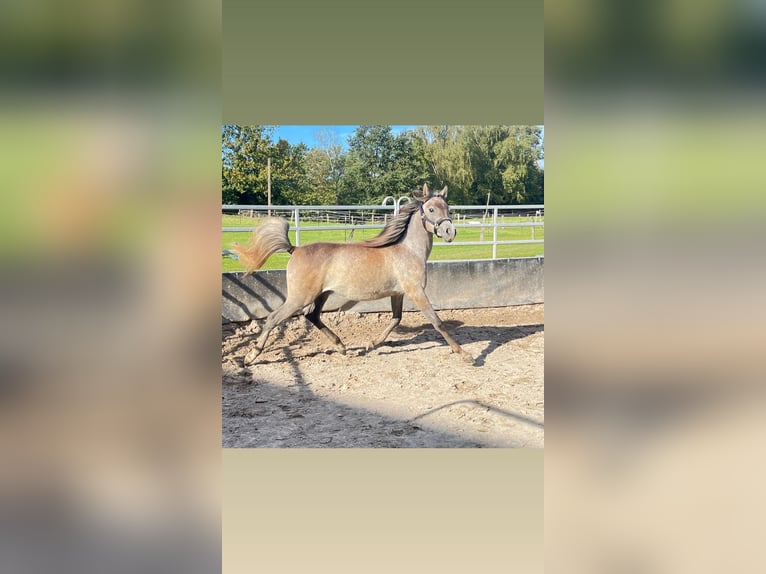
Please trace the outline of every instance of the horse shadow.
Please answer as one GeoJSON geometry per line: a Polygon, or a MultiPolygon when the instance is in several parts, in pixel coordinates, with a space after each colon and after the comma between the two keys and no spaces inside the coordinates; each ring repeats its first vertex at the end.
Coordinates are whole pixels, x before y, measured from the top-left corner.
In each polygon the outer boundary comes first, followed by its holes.
{"type": "MultiPolygon", "coordinates": [[[[488,344],[474,360],[474,366],[483,366],[488,356],[501,347],[513,341],[544,331],[544,324],[534,324],[510,326],[465,326],[462,321],[450,320],[444,322],[444,326],[461,346],[481,341],[488,341],[488,344]]],[[[413,336],[386,341],[370,352],[376,351],[382,354],[391,354],[413,352],[417,350],[406,347],[432,342],[441,345],[445,344],[443,339],[430,323],[425,322],[419,325],[411,326],[399,326],[392,332],[401,335],[412,332],[413,336]]]]}
{"type": "MultiPolygon", "coordinates": [[[[474,366],[483,366],[488,356],[501,347],[513,341],[544,331],[544,324],[535,324],[508,326],[465,326],[462,321],[446,320],[443,324],[461,346],[471,343],[484,341],[488,343],[474,361],[474,366]]],[[[369,350],[363,345],[354,345],[352,341],[347,341],[349,354],[363,355],[369,353],[376,353],[387,355],[416,352],[418,348],[408,348],[412,345],[417,346],[430,342],[435,346],[445,346],[444,340],[428,321],[417,325],[399,325],[391,335],[399,335],[398,339],[390,339],[369,350]],[[411,337],[400,337],[411,333],[411,337]]],[[[263,364],[282,363],[291,363],[297,358],[286,350],[290,347],[274,344],[282,351],[274,357],[263,357],[258,361],[263,364]]],[[[300,358],[309,358],[337,351],[322,348],[311,351],[302,351],[300,358]]],[[[230,349],[229,353],[250,347],[254,339],[253,337],[246,337],[230,349]]],[[[276,340],[280,340],[285,325],[277,326],[276,340]]],[[[236,359],[239,366],[243,366],[243,356],[236,359]]]]}

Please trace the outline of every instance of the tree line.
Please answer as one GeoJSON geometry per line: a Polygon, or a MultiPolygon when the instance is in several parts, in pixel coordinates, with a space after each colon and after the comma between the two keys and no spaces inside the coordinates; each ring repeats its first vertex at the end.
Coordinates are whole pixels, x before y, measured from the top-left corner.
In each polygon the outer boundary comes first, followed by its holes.
{"type": "Polygon", "coordinates": [[[222,130],[222,204],[239,204],[262,205],[267,203],[267,163],[270,159],[272,205],[345,205],[380,204],[386,196],[401,197],[426,182],[432,188],[449,187],[450,202],[454,204],[544,204],[544,171],[539,162],[544,158],[541,128],[534,126],[422,126],[395,135],[389,126],[359,126],[348,139],[348,149],[344,149],[329,130],[318,133],[319,145],[310,149],[303,143],[293,145],[282,139],[274,141],[275,126],[255,125],[251,126],[223,125],[222,130]]]}

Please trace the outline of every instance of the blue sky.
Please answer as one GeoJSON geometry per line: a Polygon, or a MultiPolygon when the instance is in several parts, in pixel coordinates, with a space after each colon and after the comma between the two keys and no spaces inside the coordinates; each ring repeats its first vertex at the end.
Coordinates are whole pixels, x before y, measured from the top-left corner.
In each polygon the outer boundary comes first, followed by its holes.
{"type": "MultiPolygon", "coordinates": [[[[314,147],[319,144],[316,137],[318,133],[325,131],[329,131],[333,133],[337,142],[347,149],[348,138],[355,130],[359,126],[355,125],[320,125],[298,126],[283,125],[277,127],[274,133],[274,140],[284,139],[293,145],[303,142],[310,148],[314,147]]],[[[395,125],[391,126],[393,134],[398,134],[406,130],[415,128],[416,126],[395,125]]]]}
{"type": "MultiPolygon", "coordinates": [[[[302,142],[310,148],[317,146],[320,142],[317,139],[317,135],[321,132],[331,132],[334,136],[337,143],[340,143],[344,150],[348,150],[348,138],[355,130],[359,126],[355,125],[282,125],[276,127],[273,139],[276,141],[280,139],[286,139],[292,146],[302,142]]],[[[407,130],[413,129],[418,126],[410,125],[391,125],[393,134],[397,134],[407,130]]],[[[542,130],[542,137],[544,142],[545,132],[543,125],[542,130]]],[[[544,159],[539,162],[544,169],[544,159]]]]}

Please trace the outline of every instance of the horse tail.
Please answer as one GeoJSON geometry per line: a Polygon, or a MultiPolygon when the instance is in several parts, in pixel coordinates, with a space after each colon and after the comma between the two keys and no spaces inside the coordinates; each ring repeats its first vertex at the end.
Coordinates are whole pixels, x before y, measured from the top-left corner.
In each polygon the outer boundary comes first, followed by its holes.
{"type": "Polygon", "coordinates": [[[295,248],[291,243],[288,236],[289,222],[283,218],[269,217],[255,229],[248,245],[244,247],[236,243],[232,245],[231,250],[238,255],[240,259],[246,266],[248,274],[261,267],[272,254],[281,251],[285,251],[292,254],[295,248]]]}

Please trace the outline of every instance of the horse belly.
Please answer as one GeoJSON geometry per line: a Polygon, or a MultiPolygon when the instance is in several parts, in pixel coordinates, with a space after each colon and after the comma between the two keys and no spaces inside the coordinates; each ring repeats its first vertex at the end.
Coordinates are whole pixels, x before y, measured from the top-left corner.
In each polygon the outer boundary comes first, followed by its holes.
{"type": "Polygon", "coordinates": [[[393,289],[373,290],[364,290],[364,289],[349,291],[345,293],[338,291],[336,291],[339,295],[351,301],[361,301],[374,300],[389,297],[396,294],[401,294],[401,290],[391,288],[393,289]]]}
{"type": "Polygon", "coordinates": [[[373,300],[391,296],[402,292],[396,281],[386,281],[382,283],[371,282],[366,282],[362,280],[354,280],[335,284],[330,290],[342,297],[349,300],[356,301],[373,300]]]}

